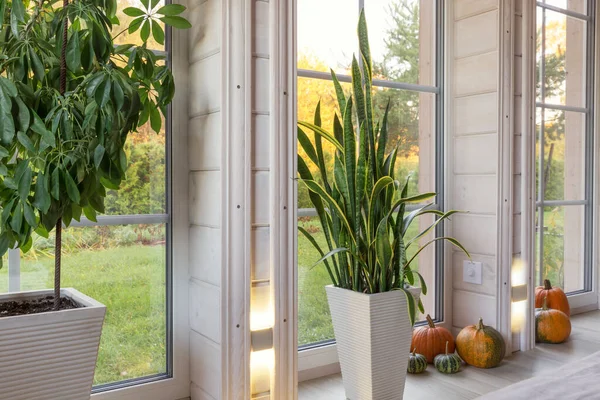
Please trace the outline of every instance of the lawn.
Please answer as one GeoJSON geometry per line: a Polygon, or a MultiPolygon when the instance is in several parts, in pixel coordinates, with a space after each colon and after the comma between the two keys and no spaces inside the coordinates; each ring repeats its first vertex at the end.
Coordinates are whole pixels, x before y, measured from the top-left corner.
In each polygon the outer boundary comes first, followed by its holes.
{"type": "MultiPolygon", "coordinates": [[[[73,249],[63,255],[63,272],[62,281],[63,287],[73,287],[107,305],[107,312],[100,347],[95,378],[95,385],[165,372],[166,365],[165,270],[165,249],[163,245],[149,245],[136,244],[103,249],[73,249]]],[[[21,290],[33,290],[53,287],[53,259],[44,254],[39,254],[37,260],[30,256],[23,259],[21,263],[21,290]]],[[[0,272],[0,292],[7,292],[8,268],[3,268],[0,272]]]]}

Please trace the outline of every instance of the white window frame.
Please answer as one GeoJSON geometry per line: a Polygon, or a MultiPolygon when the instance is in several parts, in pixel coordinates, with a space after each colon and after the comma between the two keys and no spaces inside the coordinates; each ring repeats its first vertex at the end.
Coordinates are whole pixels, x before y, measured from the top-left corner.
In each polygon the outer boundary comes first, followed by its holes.
{"type": "MultiPolygon", "coordinates": [[[[444,112],[445,108],[445,94],[444,90],[445,68],[444,49],[447,45],[446,18],[446,14],[444,10],[444,0],[437,0],[435,5],[437,23],[439,27],[435,36],[437,51],[435,86],[430,86],[390,81],[374,80],[374,87],[383,87],[436,94],[436,140],[435,147],[438,154],[435,167],[436,181],[436,188],[439,192],[436,206],[440,209],[445,203],[444,189],[445,177],[443,171],[445,149],[443,135],[445,128],[444,112]]],[[[340,372],[339,361],[335,341],[327,341],[298,349],[297,369],[298,373],[298,382],[309,380],[340,372]]],[[[435,264],[435,274],[442,277],[436,287],[436,314],[440,315],[442,319],[435,318],[439,325],[444,325],[450,316],[448,285],[444,281],[443,276],[449,272],[445,266],[448,262],[447,253],[441,241],[436,245],[435,264]]],[[[331,75],[324,72],[296,69],[298,78],[322,79],[331,81],[331,75]]],[[[297,217],[317,215],[314,209],[297,209],[297,217]]],[[[338,74],[337,76],[341,83],[351,81],[349,76],[338,74]]],[[[360,11],[369,0],[356,0],[360,11]]],[[[445,228],[440,224],[435,234],[443,234],[445,228]]],[[[297,229],[297,218],[294,225],[297,229]]],[[[294,267],[297,268],[297,258],[294,267]]],[[[293,23],[297,25],[297,19],[293,23]]]]}
{"type": "MultiPolygon", "coordinates": [[[[587,199],[580,201],[546,201],[540,198],[541,186],[535,188],[536,204],[536,211],[547,204],[562,206],[583,205],[589,208],[584,217],[591,217],[592,221],[588,221],[589,225],[586,229],[585,260],[586,287],[582,290],[568,294],[568,299],[573,314],[581,313],[597,309],[599,304],[598,285],[598,253],[597,248],[599,207],[598,209],[598,172],[599,162],[598,117],[600,109],[598,107],[598,89],[591,90],[586,107],[574,107],[540,103],[536,101],[533,115],[536,116],[537,109],[542,108],[586,113],[586,137],[592,138],[592,148],[587,150],[586,157],[592,158],[586,164],[591,166],[592,176],[585,179],[585,184],[590,187],[586,193],[587,199]]],[[[534,24],[533,32],[537,32],[537,11],[539,7],[571,17],[587,21],[589,29],[592,29],[592,33],[588,35],[588,39],[594,42],[587,49],[592,54],[587,54],[586,62],[591,63],[593,68],[588,68],[588,77],[598,77],[599,66],[598,53],[598,44],[599,34],[596,22],[600,14],[600,8],[588,2],[589,11],[584,15],[547,4],[543,1],[538,1],[533,5],[534,11],[534,20],[529,22],[534,24]]],[[[531,275],[536,283],[539,278],[536,274],[536,262],[532,263],[531,275]]],[[[538,260],[542,258],[544,247],[540,247],[536,256],[538,260]]],[[[535,235],[539,227],[535,226],[534,233],[533,246],[537,245],[535,235]]],[[[533,143],[533,149],[534,159],[537,144],[533,143]]],[[[535,177],[536,171],[533,165],[531,173],[535,177]]],[[[534,54],[533,62],[537,63],[537,54],[534,54]]],[[[542,217],[538,225],[543,225],[543,212],[542,217]]],[[[539,132],[535,131],[535,137],[540,136],[539,132]]],[[[540,160],[535,158],[535,163],[540,164],[540,160]]],[[[540,184],[544,180],[540,179],[540,184]]]]}

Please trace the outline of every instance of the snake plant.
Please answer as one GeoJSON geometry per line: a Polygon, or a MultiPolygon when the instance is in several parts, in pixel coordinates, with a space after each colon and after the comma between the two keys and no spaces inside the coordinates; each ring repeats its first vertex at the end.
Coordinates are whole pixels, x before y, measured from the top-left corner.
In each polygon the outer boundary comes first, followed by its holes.
{"type": "MultiPolygon", "coordinates": [[[[406,289],[407,285],[414,285],[418,279],[423,295],[427,294],[427,286],[421,274],[410,267],[422,250],[438,241],[448,241],[469,255],[461,243],[452,237],[438,237],[419,245],[425,236],[457,211],[442,212],[433,208],[431,202],[437,193],[424,193],[408,196],[408,179],[401,184],[395,177],[398,148],[386,154],[388,127],[389,103],[380,122],[374,117],[372,92],[373,69],[364,10],[360,15],[358,27],[359,46],[362,64],[353,56],[351,69],[352,81],[352,94],[346,96],[334,71],[330,71],[342,116],[335,113],[331,132],[322,126],[320,104],[316,108],[313,122],[299,122],[298,140],[306,154],[306,160],[298,155],[299,181],[308,189],[311,202],[316,210],[328,249],[323,249],[308,231],[299,226],[300,232],[309,240],[322,257],[315,265],[323,262],[334,286],[368,294],[399,290],[407,294],[410,318],[414,321],[417,305],[406,289]],[[413,237],[407,237],[410,225],[426,213],[437,216],[433,223],[413,237]],[[328,172],[323,149],[323,141],[331,143],[335,149],[333,173],[328,172]],[[318,177],[312,175],[307,163],[317,165],[318,177]],[[420,204],[417,209],[408,212],[406,206],[411,203],[420,204]],[[419,247],[409,259],[407,251],[412,246],[419,247]],[[307,132],[313,135],[312,142],[307,132]]],[[[423,304],[419,301],[418,307],[423,313],[423,304]]]]}

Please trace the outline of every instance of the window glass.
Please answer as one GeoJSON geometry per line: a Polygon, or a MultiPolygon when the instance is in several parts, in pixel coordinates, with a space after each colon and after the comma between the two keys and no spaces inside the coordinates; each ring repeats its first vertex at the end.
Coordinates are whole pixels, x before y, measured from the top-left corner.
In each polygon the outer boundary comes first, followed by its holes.
{"type": "MultiPolygon", "coordinates": [[[[75,288],[105,305],[107,309],[100,346],[94,384],[104,384],[166,372],[166,304],[165,300],[166,242],[166,225],[126,225],[125,226],[71,227],[63,231],[62,286],[75,288]]],[[[36,236],[32,249],[21,257],[21,291],[53,288],[54,278],[54,234],[48,239],[36,236]]]]}

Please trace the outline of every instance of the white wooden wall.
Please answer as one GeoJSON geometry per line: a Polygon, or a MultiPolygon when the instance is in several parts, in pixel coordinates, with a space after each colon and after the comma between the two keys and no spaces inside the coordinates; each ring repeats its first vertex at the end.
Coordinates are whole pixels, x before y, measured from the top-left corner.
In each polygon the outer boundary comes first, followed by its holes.
{"type": "Polygon", "coordinates": [[[190,192],[190,263],[191,387],[192,399],[269,399],[273,390],[287,398],[286,390],[294,384],[276,383],[269,368],[251,368],[250,331],[272,327],[276,330],[274,342],[277,371],[294,381],[290,368],[296,358],[285,354],[296,338],[289,326],[293,326],[293,301],[283,297],[276,305],[272,299],[288,295],[288,257],[294,255],[281,248],[294,246],[285,241],[296,233],[288,234],[288,221],[295,213],[291,168],[278,167],[293,158],[282,148],[288,145],[287,116],[295,114],[291,102],[294,81],[290,79],[289,56],[294,50],[281,44],[288,40],[287,16],[294,12],[283,2],[270,3],[266,0],[204,0],[191,6],[192,30],[189,56],[190,80],[189,178],[190,192]]]}
{"type": "Polygon", "coordinates": [[[223,229],[224,221],[222,209],[223,198],[222,175],[223,167],[222,100],[222,70],[223,62],[221,36],[221,0],[208,0],[200,2],[190,2],[190,16],[193,27],[190,33],[189,64],[190,116],[188,141],[190,210],[189,254],[190,260],[190,366],[192,399],[221,399],[223,375],[221,366],[222,350],[221,314],[222,258],[224,240],[223,229]]]}
{"type": "Polygon", "coordinates": [[[467,257],[455,250],[452,255],[453,283],[452,306],[453,327],[457,330],[474,323],[481,316],[486,324],[496,326],[497,308],[496,304],[498,264],[497,254],[498,224],[498,169],[499,139],[498,127],[499,93],[499,17],[498,0],[454,0],[453,13],[450,17],[449,58],[448,136],[449,162],[448,191],[450,208],[469,211],[468,213],[454,216],[451,226],[451,234],[461,241],[472,254],[473,261],[483,262],[483,285],[476,285],[463,282],[463,262],[467,257]]]}

